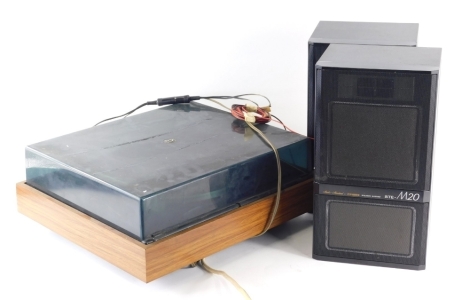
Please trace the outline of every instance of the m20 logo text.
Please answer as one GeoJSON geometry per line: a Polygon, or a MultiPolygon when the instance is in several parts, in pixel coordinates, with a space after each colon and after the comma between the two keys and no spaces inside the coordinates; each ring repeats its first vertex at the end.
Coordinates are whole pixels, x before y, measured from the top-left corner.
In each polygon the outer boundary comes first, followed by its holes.
{"type": "Polygon", "coordinates": [[[395,198],[398,199],[412,201],[418,201],[420,197],[420,195],[419,193],[403,192],[403,191],[395,198]]]}

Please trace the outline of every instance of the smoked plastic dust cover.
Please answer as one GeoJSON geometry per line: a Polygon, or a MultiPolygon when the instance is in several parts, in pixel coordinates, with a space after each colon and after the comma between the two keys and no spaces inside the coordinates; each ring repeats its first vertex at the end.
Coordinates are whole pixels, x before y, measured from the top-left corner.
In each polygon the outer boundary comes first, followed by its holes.
{"type": "MultiPolygon", "coordinates": [[[[253,131],[242,122],[233,118],[230,113],[199,104],[193,103],[174,105],[146,112],[31,145],[26,147],[26,183],[115,228],[142,242],[151,242],[276,192],[277,171],[274,153],[253,131]]],[[[312,176],[307,170],[307,139],[300,135],[288,132],[266,124],[257,126],[278,149],[281,157],[283,188],[291,186],[312,176]]]]}

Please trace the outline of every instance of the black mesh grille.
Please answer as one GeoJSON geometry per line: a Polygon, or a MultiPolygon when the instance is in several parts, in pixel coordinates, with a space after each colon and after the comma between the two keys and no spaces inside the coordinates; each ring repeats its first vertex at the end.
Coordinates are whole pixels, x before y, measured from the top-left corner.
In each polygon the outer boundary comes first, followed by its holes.
{"type": "Polygon", "coordinates": [[[406,256],[412,256],[413,237],[415,230],[416,211],[413,207],[409,207],[396,205],[372,204],[368,204],[335,200],[327,201],[327,213],[326,218],[327,228],[326,245],[329,249],[347,251],[355,251],[384,254],[406,256]]]}
{"type": "Polygon", "coordinates": [[[318,256],[359,260],[420,266],[425,264],[427,227],[429,203],[391,201],[337,196],[315,195],[314,204],[314,254],[318,256]]]}
{"type": "Polygon", "coordinates": [[[330,107],[331,115],[330,122],[331,130],[329,142],[330,147],[329,168],[330,176],[343,177],[357,177],[384,180],[391,180],[411,182],[415,181],[417,148],[416,144],[417,136],[417,128],[419,113],[415,107],[384,106],[372,105],[363,105],[348,103],[335,103],[330,107]]]}
{"type": "Polygon", "coordinates": [[[414,77],[395,77],[376,76],[353,74],[339,74],[338,79],[338,98],[363,99],[373,98],[377,100],[411,101],[413,101],[415,86],[415,82],[414,77]]]}

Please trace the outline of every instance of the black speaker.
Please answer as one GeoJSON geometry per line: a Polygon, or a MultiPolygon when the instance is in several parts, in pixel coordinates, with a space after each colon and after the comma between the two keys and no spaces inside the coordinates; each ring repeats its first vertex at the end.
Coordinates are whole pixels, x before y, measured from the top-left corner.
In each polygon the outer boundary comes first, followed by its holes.
{"type": "Polygon", "coordinates": [[[347,45],[330,45],[316,65],[315,140],[314,257],[320,259],[382,265],[416,269],[424,269],[425,263],[427,225],[430,195],[433,143],[438,79],[441,49],[404,47],[347,45]]]}
{"type": "Polygon", "coordinates": [[[388,23],[364,22],[320,21],[309,39],[308,49],[308,124],[307,132],[309,137],[314,137],[314,120],[315,112],[314,108],[315,96],[315,65],[330,44],[350,44],[373,45],[406,46],[417,46],[418,27],[418,23],[388,23]]]}

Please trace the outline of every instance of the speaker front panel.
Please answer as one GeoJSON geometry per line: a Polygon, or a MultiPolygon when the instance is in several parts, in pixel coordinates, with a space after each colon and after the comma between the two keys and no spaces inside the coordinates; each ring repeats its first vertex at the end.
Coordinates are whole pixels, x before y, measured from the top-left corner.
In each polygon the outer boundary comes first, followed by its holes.
{"type": "Polygon", "coordinates": [[[374,200],[362,198],[342,197],[323,195],[315,195],[314,222],[314,257],[319,259],[332,260],[381,265],[382,264],[406,268],[423,268],[425,263],[426,240],[428,213],[428,203],[418,203],[414,202],[374,200]]]}
{"type": "Polygon", "coordinates": [[[322,183],[416,190],[428,190],[430,183],[429,166],[431,162],[428,152],[432,151],[431,144],[433,136],[429,134],[434,125],[434,117],[430,110],[431,104],[435,99],[432,93],[433,75],[424,73],[414,72],[369,71],[354,69],[340,69],[327,68],[318,70],[316,108],[316,123],[315,134],[316,138],[315,173],[317,182],[322,183]]]}

